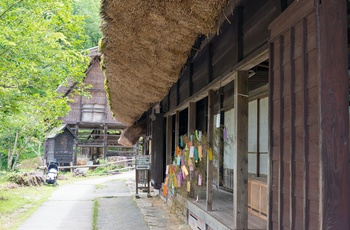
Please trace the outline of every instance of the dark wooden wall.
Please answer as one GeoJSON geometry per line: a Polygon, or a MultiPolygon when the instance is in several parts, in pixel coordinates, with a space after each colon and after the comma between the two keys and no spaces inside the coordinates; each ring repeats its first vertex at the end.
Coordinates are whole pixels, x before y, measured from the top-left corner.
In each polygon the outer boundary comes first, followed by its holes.
{"type": "Polygon", "coordinates": [[[54,158],[58,163],[63,164],[69,164],[73,159],[74,136],[66,129],[64,129],[64,132],[60,133],[55,139],[55,143],[54,158]]]}
{"type": "Polygon", "coordinates": [[[162,105],[166,112],[171,111],[179,105],[198,92],[214,80],[223,77],[233,66],[241,61],[247,56],[258,49],[262,46],[267,44],[269,36],[268,26],[279,13],[281,9],[277,6],[275,0],[260,0],[258,1],[243,1],[242,5],[236,8],[232,14],[227,15],[227,19],[223,23],[220,28],[219,34],[207,39],[205,45],[194,56],[190,58],[187,64],[181,74],[178,82],[172,86],[167,97],[163,101],[162,105]]]}
{"type": "MultiPolygon", "coordinates": [[[[302,0],[294,3],[288,8],[271,24],[270,57],[270,154],[270,229],[349,229],[349,198],[341,191],[345,188],[349,195],[349,164],[337,162],[342,159],[348,163],[349,157],[347,144],[339,143],[339,139],[348,137],[348,130],[347,93],[347,77],[345,73],[347,62],[343,65],[335,63],[331,64],[326,61],[318,62],[322,60],[329,60],[329,55],[333,54],[335,59],[347,61],[346,57],[339,58],[342,52],[346,52],[346,41],[341,38],[345,36],[341,29],[331,29],[323,31],[323,35],[318,36],[320,29],[317,20],[324,17],[319,15],[318,9],[329,10],[323,4],[331,1],[322,1],[322,5],[315,6],[314,0],[302,0]],[[322,42],[322,37],[326,34],[333,38],[332,42],[322,42]],[[343,47],[343,51],[338,50],[337,54],[333,53],[338,46],[343,47]],[[328,53],[321,50],[334,50],[328,53]],[[325,123],[332,123],[327,128],[325,123]],[[331,167],[328,162],[335,162],[331,167]],[[336,90],[333,85],[339,85],[336,90]],[[337,35],[341,39],[336,41],[337,35]],[[341,87],[338,82],[343,82],[341,87]]],[[[340,25],[346,25],[343,20],[339,20],[340,25]]],[[[339,2],[335,9],[339,10],[339,2]]]]}

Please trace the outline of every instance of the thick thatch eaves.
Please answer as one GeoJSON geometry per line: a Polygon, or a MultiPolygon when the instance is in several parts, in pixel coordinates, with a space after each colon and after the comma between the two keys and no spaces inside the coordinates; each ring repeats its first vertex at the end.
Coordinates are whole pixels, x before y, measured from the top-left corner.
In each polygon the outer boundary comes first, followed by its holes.
{"type": "Polygon", "coordinates": [[[177,81],[179,74],[198,35],[212,32],[228,0],[129,0],[125,1],[115,0],[102,0],[101,13],[103,20],[102,29],[104,36],[101,43],[101,50],[106,77],[106,84],[112,110],[117,120],[129,126],[133,124],[152,104],[160,101],[167,93],[170,87],[177,81]]]}

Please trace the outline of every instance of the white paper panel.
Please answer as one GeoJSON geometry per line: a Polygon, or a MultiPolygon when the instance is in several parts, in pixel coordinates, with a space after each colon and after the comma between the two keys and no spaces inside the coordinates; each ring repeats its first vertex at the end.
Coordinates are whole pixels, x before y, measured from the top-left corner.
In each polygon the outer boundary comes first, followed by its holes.
{"type": "Polygon", "coordinates": [[[248,152],[257,152],[257,100],[256,100],[249,102],[248,113],[248,152]]]}
{"type": "Polygon", "coordinates": [[[260,152],[264,152],[267,153],[268,151],[268,99],[267,97],[260,100],[260,131],[259,135],[260,137],[260,141],[259,148],[260,152]]]}
{"type": "Polygon", "coordinates": [[[268,154],[260,154],[260,174],[263,174],[268,175],[268,154]]]}
{"type": "Polygon", "coordinates": [[[256,158],[257,154],[253,153],[255,154],[248,154],[248,172],[251,173],[256,173],[256,158]]]}
{"type": "Polygon", "coordinates": [[[224,115],[224,124],[227,130],[227,135],[228,139],[225,141],[224,142],[224,157],[223,162],[224,168],[233,169],[234,169],[234,143],[234,109],[233,109],[226,111],[224,115]]]}

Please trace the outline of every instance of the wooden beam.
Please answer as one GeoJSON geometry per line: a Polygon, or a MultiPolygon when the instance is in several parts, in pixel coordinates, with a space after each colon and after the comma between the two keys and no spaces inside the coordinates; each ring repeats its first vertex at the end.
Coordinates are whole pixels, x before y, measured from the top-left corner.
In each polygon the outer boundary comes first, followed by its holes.
{"type": "MultiPolygon", "coordinates": [[[[213,145],[214,127],[214,91],[209,89],[208,94],[208,148],[213,149],[213,145]]],[[[212,189],[213,175],[213,163],[212,159],[210,159],[209,153],[208,151],[207,158],[207,176],[206,180],[207,184],[206,189],[206,210],[208,211],[212,211],[212,197],[213,193],[212,189]]]]}
{"type": "Polygon", "coordinates": [[[274,92],[274,74],[272,70],[274,66],[274,50],[275,48],[274,43],[270,43],[269,53],[269,87],[268,108],[268,126],[269,148],[269,159],[268,157],[269,165],[268,163],[269,167],[268,173],[269,171],[268,180],[268,189],[267,193],[268,197],[268,202],[267,223],[267,229],[269,230],[273,229],[272,220],[272,210],[273,200],[272,196],[273,182],[272,183],[273,177],[273,167],[272,152],[274,144],[273,139],[273,131],[274,111],[273,102],[274,94],[277,92],[274,92]]]}
{"type": "Polygon", "coordinates": [[[308,115],[307,92],[308,71],[307,42],[307,24],[306,19],[303,19],[302,24],[302,51],[303,73],[303,96],[302,94],[303,100],[303,133],[304,131],[303,140],[303,150],[304,154],[303,158],[304,162],[303,175],[303,221],[302,225],[304,229],[307,229],[309,225],[307,216],[309,211],[307,198],[309,191],[309,182],[307,172],[309,171],[308,162],[309,148],[308,144],[309,136],[309,130],[307,126],[308,115]]]}
{"type": "Polygon", "coordinates": [[[179,145],[179,133],[180,119],[180,115],[179,111],[176,111],[175,116],[175,147],[176,149],[179,145]]]}
{"type": "Polygon", "coordinates": [[[190,104],[189,102],[188,113],[188,135],[191,135],[196,129],[196,104],[195,102],[191,102],[190,104]]]}
{"type": "Polygon", "coordinates": [[[213,77],[213,68],[212,64],[213,50],[213,45],[214,44],[210,43],[208,45],[208,72],[207,78],[208,76],[208,85],[211,81],[212,83],[213,77]]]}
{"type": "Polygon", "coordinates": [[[167,165],[171,164],[172,160],[172,153],[173,149],[172,142],[172,137],[173,117],[171,116],[167,116],[166,119],[166,165],[167,165]]]}
{"type": "Polygon", "coordinates": [[[248,159],[248,91],[248,78],[249,74],[248,71],[238,71],[234,79],[234,133],[236,134],[234,137],[234,174],[233,213],[233,229],[248,229],[248,159]]]}
{"type": "Polygon", "coordinates": [[[235,9],[234,16],[235,22],[234,31],[235,29],[234,35],[235,33],[234,39],[235,37],[234,41],[233,41],[236,47],[235,57],[234,60],[237,60],[237,63],[243,60],[243,27],[242,29],[243,21],[243,6],[239,6],[235,9]]]}
{"type": "Polygon", "coordinates": [[[277,94],[278,92],[279,104],[279,111],[278,113],[280,117],[279,120],[279,134],[280,140],[278,154],[279,154],[278,161],[278,211],[277,209],[278,215],[278,229],[282,229],[283,212],[282,214],[283,204],[282,205],[283,196],[283,184],[282,186],[283,180],[283,149],[284,145],[283,126],[284,119],[283,104],[283,87],[282,85],[284,81],[284,72],[282,66],[283,66],[284,48],[284,37],[282,36],[281,35],[276,43],[278,43],[279,51],[279,60],[278,60],[280,68],[279,69],[279,76],[280,80],[279,87],[279,91],[275,93],[277,94]]]}
{"type": "Polygon", "coordinates": [[[177,81],[176,85],[175,83],[176,91],[176,106],[178,106],[180,102],[180,81],[177,81]]]}
{"type": "Polygon", "coordinates": [[[190,98],[193,94],[193,78],[194,64],[191,62],[189,65],[190,70],[189,73],[189,79],[188,84],[189,96],[190,98]]]}
{"type": "Polygon", "coordinates": [[[349,141],[348,80],[347,26],[347,1],[322,0],[316,2],[318,34],[319,38],[318,44],[319,54],[318,58],[319,64],[319,82],[320,132],[320,193],[319,197],[320,205],[320,229],[350,229],[350,201],[349,197],[350,191],[350,166],[349,141]]]}
{"type": "Polygon", "coordinates": [[[79,127],[77,123],[75,124],[75,128],[74,132],[76,137],[76,139],[74,139],[75,150],[74,151],[74,157],[73,164],[76,165],[77,163],[78,147],[78,131],[79,127]]]}
{"type": "Polygon", "coordinates": [[[103,145],[103,153],[104,159],[106,158],[107,148],[107,135],[108,127],[105,123],[104,125],[104,129],[103,138],[104,138],[103,145]]]}
{"type": "Polygon", "coordinates": [[[290,173],[290,188],[289,199],[290,225],[289,229],[295,229],[295,203],[294,194],[295,174],[296,176],[295,169],[295,125],[294,127],[295,121],[295,92],[294,94],[295,88],[295,64],[294,60],[295,40],[295,31],[293,27],[290,30],[290,66],[291,64],[290,73],[290,92],[289,90],[290,98],[290,105],[286,105],[290,107],[290,114],[289,112],[290,120],[289,126],[290,132],[289,136],[290,140],[290,169],[289,167],[290,173]]]}
{"type": "Polygon", "coordinates": [[[257,145],[256,143],[257,147],[256,161],[256,176],[259,177],[260,177],[260,98],[258,98],[257,101],[257,109],[256,113],[257,121],[257,133],[256,131],[257,145]]]}

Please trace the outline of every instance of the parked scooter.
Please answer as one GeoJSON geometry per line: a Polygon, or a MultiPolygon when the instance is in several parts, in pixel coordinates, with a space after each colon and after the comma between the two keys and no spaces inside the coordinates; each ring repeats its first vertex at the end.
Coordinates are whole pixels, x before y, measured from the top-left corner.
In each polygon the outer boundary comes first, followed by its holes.
{"type": "Polygon", "coordinates": [[[57,178],[59,170],[59,163],[55,162],[51,162],[48,164],[48,168],[46,177],[46,181],[44,181],[48,184],[52,184],[55,188],[55,186],[59,184],[57,184],[57,178]]]}

